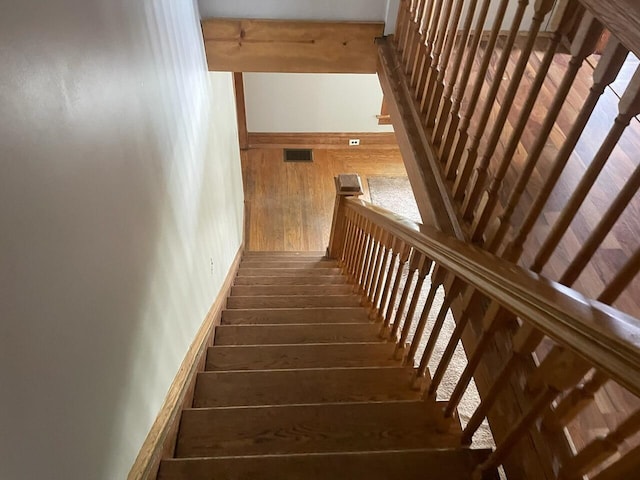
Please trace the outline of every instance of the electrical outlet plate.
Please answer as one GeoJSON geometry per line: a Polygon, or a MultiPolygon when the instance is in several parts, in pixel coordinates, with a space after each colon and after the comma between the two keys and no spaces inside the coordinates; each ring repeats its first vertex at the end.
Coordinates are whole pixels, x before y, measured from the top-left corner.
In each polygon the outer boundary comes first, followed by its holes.
{"type": "Polygon", "coordinates": [[[359,146],[360,144],[360,140],[358,139],[350,139],[349,142],[349,146],[359,146]]]}

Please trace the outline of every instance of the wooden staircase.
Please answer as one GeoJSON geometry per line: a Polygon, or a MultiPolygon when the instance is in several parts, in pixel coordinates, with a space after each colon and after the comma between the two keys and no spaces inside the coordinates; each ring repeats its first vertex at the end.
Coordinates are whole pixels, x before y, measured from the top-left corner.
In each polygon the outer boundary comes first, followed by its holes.
{"type": "MultiPolygon", "coordinates": [[[[461,429],[457,422],[444,422],[441,408],[436,402],[423,400],[421,392],[410,389],[413,370],[393,359],[394,345],[378,338],[379,325],[370,322],[367,310],[360,305],[361,300],[334,261],[328,260],[319,253],[290,253],[254,252],[245,254],[220,326],[216,329],[214,346],[208,349],[205,372],[198,374],[192,408],[183,410],[174,457],[161,462],[158,478],[163,480],[292,479],[469,479],[472,471],[490,452],[459,447],[461,429]]],[[[497,478],[494,471],[484,478],[497,478]]]]}

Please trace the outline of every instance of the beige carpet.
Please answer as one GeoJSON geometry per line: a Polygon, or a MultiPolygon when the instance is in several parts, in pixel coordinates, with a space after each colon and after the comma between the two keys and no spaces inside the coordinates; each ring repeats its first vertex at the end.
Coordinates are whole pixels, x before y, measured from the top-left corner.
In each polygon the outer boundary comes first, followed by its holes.
{"type": "MultiPolygon", "coordinates": [[[[398,214],[417,222],[422,221],[407,177],[370,177],[368,181],[370,194],[372,203],[388,209],[398,214]]],[[[438,390],[438,400],[445,400],[449,398],[461,373],[465,368],[467,361],[463,345],[459,342],[447,372],[438,390]]],[[[430,372],[434,373],[455,327],[453,318],[450,311],[447,316],[440,336],[429,364],[430,372]]],[[[458,408],[458,413],[464,427],[480,402],[480,398],[473,380],[466,391],[458,408]]],[[[443,301],[444,295],[443,289],[439,288],[432,308],[428,316],[427,331],[420,343],[417,358],[419,360],[429,338],[430,333],[443,301]]],[[[475,435],[473,446],[478,448],[495,446],[488,424],[486,420],[475,435]]],[[[414,330],[424,306],[430,286],[429,282],[425,281],[413,321],[413,326],[410,334],[409,341],[413,339],[414,330]]],[[[407,278],[407,271],[402,275],[407,278]]]]}

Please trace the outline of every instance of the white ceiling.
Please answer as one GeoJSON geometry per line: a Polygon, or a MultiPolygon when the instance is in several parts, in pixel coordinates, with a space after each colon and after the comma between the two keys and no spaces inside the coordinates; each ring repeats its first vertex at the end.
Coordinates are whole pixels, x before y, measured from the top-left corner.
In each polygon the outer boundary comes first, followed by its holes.
{"type": "Polygon", "coordinates": [[[291,20],[359,21],[384,21],[386,26],[385,34],[393,33],[395,26],[399,0],[198,0],[201,17],[282,19],[291,20]]]}

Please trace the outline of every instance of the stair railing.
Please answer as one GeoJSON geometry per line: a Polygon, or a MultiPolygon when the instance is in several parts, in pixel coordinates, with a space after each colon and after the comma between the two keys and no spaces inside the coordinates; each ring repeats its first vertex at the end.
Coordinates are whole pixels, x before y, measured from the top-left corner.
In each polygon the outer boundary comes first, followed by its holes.
{"type": "MultiPolygon", "coordinates": [[[[362,192],[352,180],[336,181],[339,190],[328,254],[337,259],[370,310],[372,320],[380,323],[380,335],[396,343],[398,356],[415,369],[414,388],[423,388],[425,397],[435,399],[456,347],[467,331],[469,314],[455,316],[456,326],[449,339],[440,339],[447,311],[462,308],[465,314],[476,308],[483,313],[474,348],[452,394],[446,399],[443,415],[451,421],[457,421],[457,407],[473,376],[481,375],[489,378],[488,388],[481,392],[481,402],[465,426],[460,441],[462,445],[471,445],[473,436],[485,418],[489,419],[497,446],[494,452],[476,471],[476,479],[497,466],[509,463],[508,474],[515,478],[549,478],[578,479],[589,473],[596,479],[631,478],[640,471],[639,446],[627,444],[640,430],[640,412],[618,412],[623,418],[605,437],[596,439],[580,451],[553,452],[554,464],[533,465],[521,444],[534,438],[544,438],[547,449],[561,449],[566,438],[564,428],[592,394],[607,380],[615,381],[630,394],[640,399],[640,321],[599,301],[586,298],[578,292],[517,266],[491,253],[432,228],[420,225],[357,198],[362,192]],[[481,359],[491,356],[491,341],[504,333],[506,323],[518,319],[508,335],[499,339],[510,347],[510,357],[490,371],[480,369],[481,359]],[[514,383],[517,387],[516,395],[526,399],[526,408],[519,411],[501,411],[501,397],[514,394],[514,383]],[[521,372],[544,337],[553,345],[545,356],[540,356],[523,378],[521,372]],[[428,369],[437,341],[445,341],[447,346],[433,373],[428,369]],[[445,294],[437,313],[431,311],[443,290],[445,294]],[[497,428],[492,418],[507,424],[497,428]],[[472,300],[477,291],[484,300],[472,300]],[[342,192],[340,185],[352,185],[342,192]],[[432,312],[436,319],[429,324],[432,312]]],[[[610,301],[631,280],[622,273],[608,288],[610,301]]]]}

